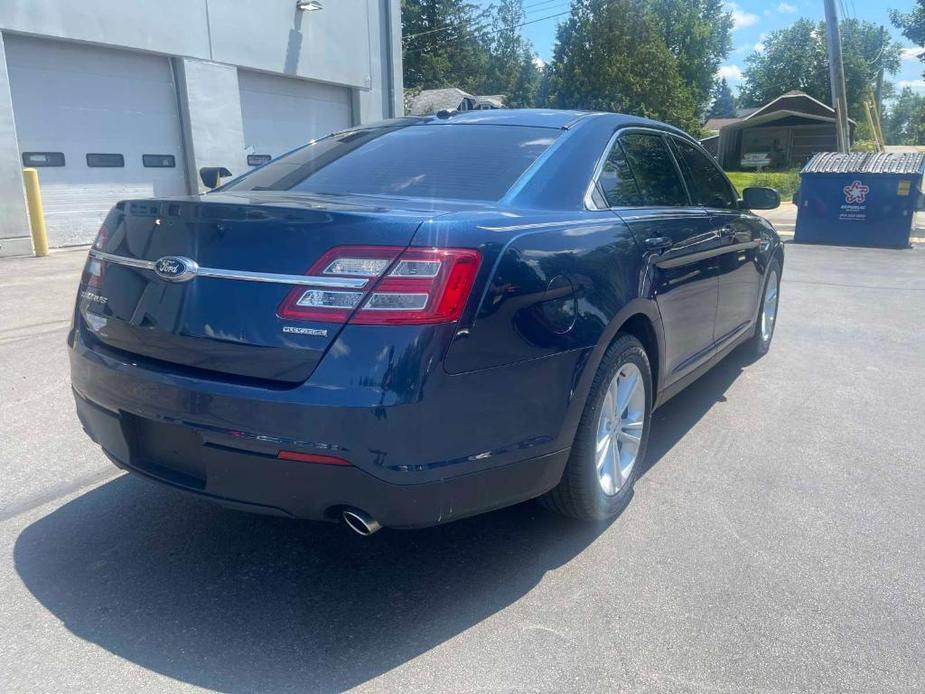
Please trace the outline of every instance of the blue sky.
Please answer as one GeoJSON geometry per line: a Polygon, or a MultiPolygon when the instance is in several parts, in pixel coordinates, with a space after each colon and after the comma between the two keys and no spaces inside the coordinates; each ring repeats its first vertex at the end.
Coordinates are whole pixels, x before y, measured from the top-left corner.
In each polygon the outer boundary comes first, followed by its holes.
{"type": "MultiPolygon", "coordinates": [[[[800,17],[822,20],[824,15],[823,0],[738,0],[727,4],[728,9],[733,12],[736,24],[733,34],[733,48],[719,70],[734,88],[741,82],[741,71],[746,67],[745,58],[760,47],[763,33],[787,26],[800,17]]],[[[529,25],[523,26],[523,33],[531,42],[542,60],[548,61],[552,54],[557,23],[566,19],[570,4],[570,0],[523,0],[529,25]]],[[[889,22],[888,9],[892,7],[904,11],[910,11],[915,0],[840,0],[846,10],[841,14],[883,24],[903,46],[912,47],[910,43],[889,22]]],[[[921,93],[925,93],[924,63],[907,50],[899,73],[888,78],[900,87],[909,86],[921,93]]],[[[483,6],[491,5],[491,0],[477,0],[483,6]]]]}

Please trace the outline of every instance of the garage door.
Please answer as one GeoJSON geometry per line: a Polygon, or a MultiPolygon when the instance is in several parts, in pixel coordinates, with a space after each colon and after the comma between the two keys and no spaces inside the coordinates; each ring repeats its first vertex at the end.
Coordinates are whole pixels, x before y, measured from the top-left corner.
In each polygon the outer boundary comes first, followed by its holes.
{"type": "Polygon", "coordinates": [[[8,35],[4,36],[19,146],[24,165],[38,167],[50,244],[56,246],[91,242],[110,207],[121,199],[186,194],[186,187],[176,92],[168,59],[158,56],[8,35]]]}
{"type": "Polygon", "coordinates": [[[311,140],[352,125],[351,93],[349,89],[315,82],[240,70],[238,74],[246,152],[251,165],[259,164],[268,156],[275,157],[311,140]]]}

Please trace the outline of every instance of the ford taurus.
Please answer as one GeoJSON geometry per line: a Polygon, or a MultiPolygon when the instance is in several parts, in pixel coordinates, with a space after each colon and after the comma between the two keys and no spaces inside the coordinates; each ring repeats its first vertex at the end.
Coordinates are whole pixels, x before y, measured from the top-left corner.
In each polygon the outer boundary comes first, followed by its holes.
{"type": "Polygon", "coordinates": [[[625,508],[645,455],[653,411],[740,345],[758,357],[770,348],[777,312],[784,248],[771,225],[751,212],[780,204],[773,189],[749,188],[740,196],[714,161],[690,135],[665,124],[623,115],[545,110],[502,110],[395,119],[322,137],[199,197],[122,201],[110,211],[87,258],[68,339],[76,409],[85,430],[116,466],[238,509],[302,518],[341,520],[363,535],[384,527],[431,526],[537,497],[559,513],[590,520],[612,517],[625,508]]]}

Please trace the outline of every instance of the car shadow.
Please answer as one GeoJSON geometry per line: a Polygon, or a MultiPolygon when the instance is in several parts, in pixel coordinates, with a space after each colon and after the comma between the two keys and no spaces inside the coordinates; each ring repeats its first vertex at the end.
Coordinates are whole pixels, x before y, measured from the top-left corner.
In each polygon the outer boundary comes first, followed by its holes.
{"type": "MultiPolygon", "coordinates": [[[[126,474],[86,493],[23,529],[13,551],[16,570],[31,593],[74,634],[138,665],[187,683],[218,690],[291,690],[338,691],[366,682],[433,648],[517,601],[533,589],[548,571],[564,566],[596,540],[610,525],[581,523],[553,515],[532,502],[435,528],[412,531],[384,531],[363,539],[336,525],[302,522],[237,513],[126,474]]],[[[644,475],[723,394],[748,361],[735,353],[657,412],[644,475]]]]}
{"type": "Polygon", "coordinates": [[[14,550],[15,568],[32,595],[74,634],[142,667],[194,685],[222,691],[339,691],[361,684],[408,661],[455,636],[523,597],[551,570],[564,565],[595,541],[609,524],[586,524],[551,515],[533,502],[434,528],[412,531],[383,531],[364,539],[339,526],[250,515],[227,510],[126,474],[86,493],[22,530],[14,550]]]}
{"type": "Polygon", "coordinates": [[[638,474],[642,477],[661,460],[664,455],[718,402],[726,402],[725,393],[742,372],[753,360],[746,348],[740,347],[732,352],[709,371],[662,406],[653,413],[652,425],[646,457],[638,474]]]}

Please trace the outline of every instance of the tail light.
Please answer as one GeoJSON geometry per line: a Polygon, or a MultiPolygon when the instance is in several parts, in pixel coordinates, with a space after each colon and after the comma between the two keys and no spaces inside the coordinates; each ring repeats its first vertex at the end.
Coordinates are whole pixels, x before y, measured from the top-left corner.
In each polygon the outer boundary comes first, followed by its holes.
{"type": "Polygon", "coordinates": [[[480,262],[480,252],[470,249],[403,249],[399,247],[348,247],[333,248],[310,268],[306,275],[319,278],[319,287],[298,286],[292,290],[278,308],[280,318],[344,323],[349,319],[352,324],[428,324],[452,322],[458,320],[472,287],[480,262]],[[336,278],[368,278],[365,284],[357,288],[343,289],[323,286],[325,281],[336,278]]]}
{"type": "MultiPolygon", "coordinates": [[[[90,256],[86,262],[82,276],[81,283],[90,287],[98,288],[102,286],[104,274],[104,266],[101,260],[90,256]]],[[[105,223],[100,228],[92,248],[98,250],[103,250],[108,241],[109,235],[109,231],[105,223]]]]}

